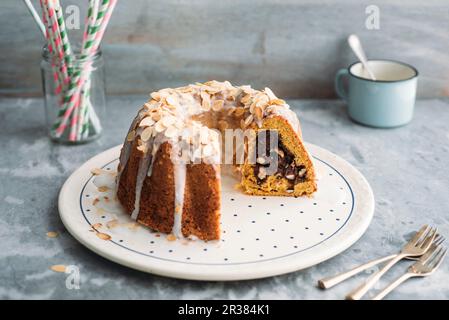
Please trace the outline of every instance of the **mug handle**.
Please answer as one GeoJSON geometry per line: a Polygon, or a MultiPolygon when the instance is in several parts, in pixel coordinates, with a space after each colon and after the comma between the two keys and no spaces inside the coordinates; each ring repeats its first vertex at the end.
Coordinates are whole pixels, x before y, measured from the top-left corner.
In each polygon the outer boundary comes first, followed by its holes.
{"type": "Polygon", "coordinates": [[[346,101],[347,99],[347,92],[344,88],[343,83],[343,77],[345,77],[349,75],[348,70],[346,69],[339,69],[335,77],[335,90],[338,96],[342,99],[346,101]]]}

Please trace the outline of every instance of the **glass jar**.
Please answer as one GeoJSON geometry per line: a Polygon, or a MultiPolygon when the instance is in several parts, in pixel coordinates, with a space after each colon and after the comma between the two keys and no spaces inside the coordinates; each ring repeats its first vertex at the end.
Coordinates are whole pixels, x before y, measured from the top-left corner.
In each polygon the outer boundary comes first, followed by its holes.
{"type": "Polygon", "coordinates": [[[81,58],[79,51],[75,51],[74,57],[70,64],[62,63],[51,54],[46,45],[42,52],[41,70],[46,114],[46,122],[49,135],[52,140],[60,143],[77,144],[88,142],[94,140],[100,136],[102,131],[101,121],[105,112],[105,90],[104,67],[101,51],[97,52],[93,57],[81,58]]]}

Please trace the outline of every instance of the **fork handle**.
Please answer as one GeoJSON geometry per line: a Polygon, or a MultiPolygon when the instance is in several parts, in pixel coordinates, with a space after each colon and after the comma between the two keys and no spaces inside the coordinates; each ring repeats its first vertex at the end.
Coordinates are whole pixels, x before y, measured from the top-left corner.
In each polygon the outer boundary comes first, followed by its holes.
{"type": "Polygon", "coordinates": [[[406,255],[402,254],[398,254],[398,255],[387,263],[383,268],[379,270],[371,277],[354,290],[349,293],[346,297],[346,299],[351,300],[360,300],[366,293],[384,274],[395,264],[406,256],[406,255]]]}
{"type": "Polygon", "coordinates": [[[398,278],[373,297],[372,300],[380,300],[383,298],[402,283],[408,279],[414,276],[412,273],[406,273],[402,275],[402,276],[398,278]]]}
{"type": "Polygon", "coordinates": [[[327,289],[332,287],[357,274],[365,270],[383,262],[390,260],[396,257],[399,254],[392,254],[392,255],[381,258],[376,259],[354,268],[348,271],[332,276],[322,279],[318,281],[318,286],[323,289],[327,289]]]}

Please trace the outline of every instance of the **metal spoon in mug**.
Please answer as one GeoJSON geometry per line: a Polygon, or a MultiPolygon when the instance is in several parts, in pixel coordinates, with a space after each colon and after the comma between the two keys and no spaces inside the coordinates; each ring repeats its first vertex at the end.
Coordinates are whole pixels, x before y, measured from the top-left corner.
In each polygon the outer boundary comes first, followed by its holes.
{"type": "Polygon", "coordinates": [[[351,34],[348,38],[348,43],[351,48],[355,54],[361,62],[364,68],[368,73],[371,79],[375,81],[376,81],[376,79],[371,69],[369,68],[367,58],[361,44],[360,40],[357,35],[353,34],[351,34]]]}

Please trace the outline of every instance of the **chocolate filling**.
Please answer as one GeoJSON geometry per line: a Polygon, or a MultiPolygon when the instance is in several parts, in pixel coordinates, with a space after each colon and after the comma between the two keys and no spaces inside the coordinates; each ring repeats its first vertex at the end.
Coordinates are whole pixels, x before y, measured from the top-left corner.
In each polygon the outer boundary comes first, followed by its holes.
{"type": "Polygon", "coordinates": [[[263,184],[268,176],[266,170],[270,165],[271,162],[276,160],[276,153],[278,163],[276,171],[274,174],[277,179],[285,178],[291,182],[290,188],[292,188],[295,184],[306,181],[307,172],[306,167],[301,164],[299,165],[295,162],[293,154],[285,147],[280,139],[277,146],[270,146],[270,131],[266,129],[266,137],[265,142],[257,140],[256,151],[258,156],[254,168],[254,174],[257,178],[257,182],[259,185],[263,184]]]}

